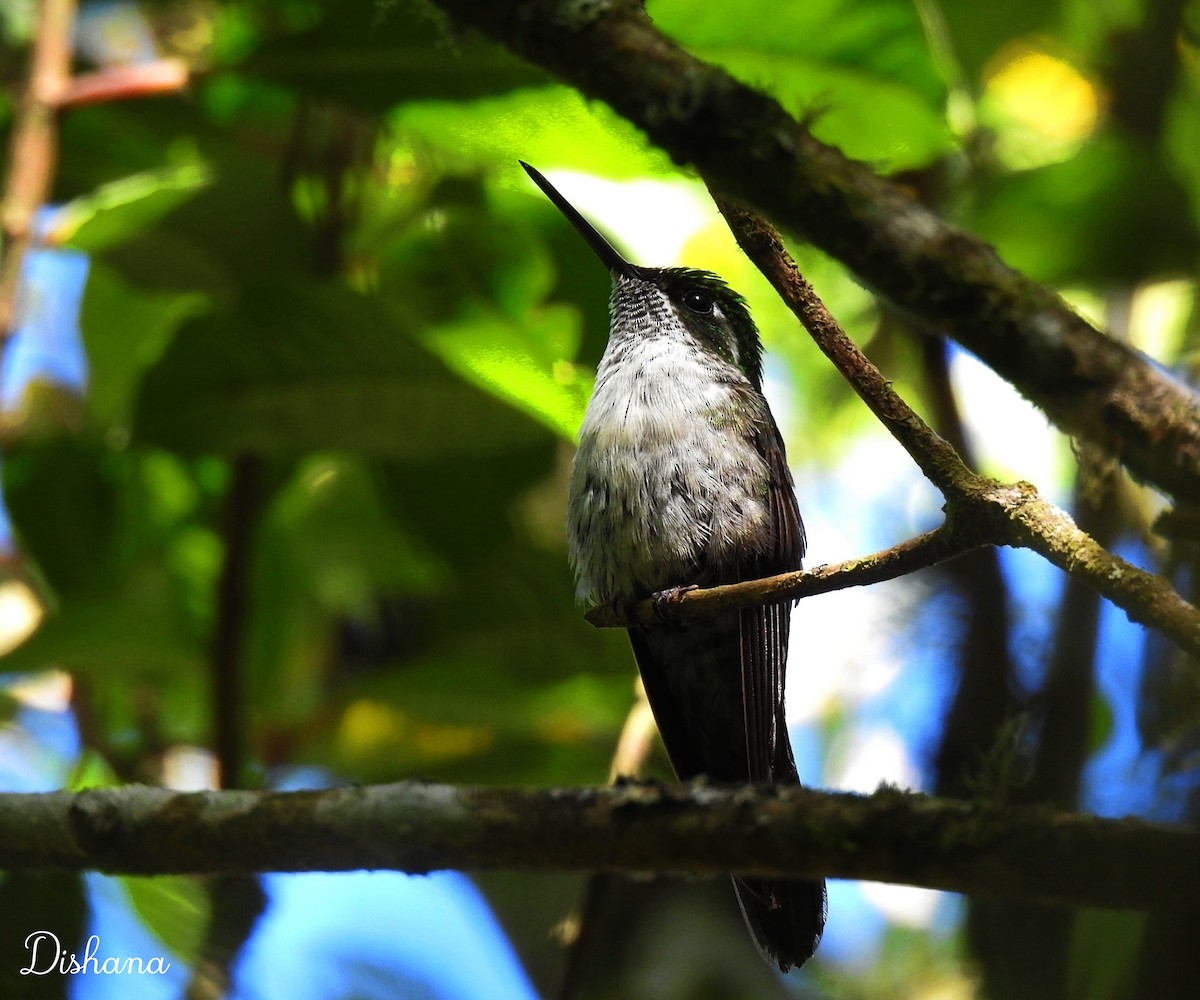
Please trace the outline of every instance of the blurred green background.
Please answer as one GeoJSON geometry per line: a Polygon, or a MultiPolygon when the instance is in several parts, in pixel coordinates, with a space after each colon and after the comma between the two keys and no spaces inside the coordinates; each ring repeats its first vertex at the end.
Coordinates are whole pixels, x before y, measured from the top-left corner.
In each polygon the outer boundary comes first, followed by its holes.
{"type": "MultiPolygon", "coordinates": [[[[518,157],[535,164],[641,264],[705,266],[747,295],[770,355],[767,387],[787,441],[816,564],[862,554],[937,524],[939,500],[826,364],[735,246],[699,183],[612,113],[448,22],[431,5],[337,0],[166,0],[83,6],[77,45],[85,66],[177,55],[196,74],[185,94],[67,111],[48,244],[88,255],[78,319],[84,354],[68,340],[4,358],[3,487],[13,535],[0,592],[6,719],[0,758],[9,788],[139,782],[210,786],[220,759],[241,785],[430,779],[529,786],[603,783],[636,691],[625,636],[589,628],[574,603],[562,532],[572,442],[607,333],[607,278],[587,248],[519,170],[518,157]]],[[[901,182],[1099,323],[1188,379],[1192,375],[1200,189],[1200,4],[1162,1],[809,0],[805,3],[648,1],[655,24],[700,56],[773,93],[822,138],[901,182]]],[[[1107,812],[1196,819],[1197,691],[1179,679],[1175,654],[1033,559],[985,553],[942,571],[798,608],[788,707],[802,775],[825,786],[868,789],[885,779],[949,795],[990,794],[1107,812]]],[[[1042,910],[843,885],[832,894],[829,941],[803,975],[780,981],[749,948],[727,887],[496,874],[478,880],[536,989],[555,996],[569,964],[550,929],[575,906],[587,917],[570,974],[577,996],[912,998],[1146,997],[1153,942],[1136,915],[1042,910]]],[[[1121,553],[1192,586],[1194,545],[1150,534],[1163,502],[1084,446],[1073,446],[973,359],[906,327],[835,262],[797,243],[792,250],[827,304],[912,403],[991,475],[1029,478],[1121,553]]],[[[120,879],[109,890],[188,970],[224,913],[198,881],[120,879]]],[[[10,124],[36,16],[32,2],[3,5],[4,119],[10,124]]],[[[67,927],[96,926],[98,884],[69,879],[38,889],[67,927]]],[[[363,985],[348,972],[332,996],[425,995],[363,985]]],[[[234,995],[272,995],[245,972],[234,995]]],[[[19,988],[64,991],[86,987],[50,979],[19,988]]],[[[34,928],[23,914],[8,918],[14,937],[34,928]]],[[[646,773],[669,776],[657,749],[646,773]]],[[[30,891],[11,875],[2,896],[30,891]]]]}

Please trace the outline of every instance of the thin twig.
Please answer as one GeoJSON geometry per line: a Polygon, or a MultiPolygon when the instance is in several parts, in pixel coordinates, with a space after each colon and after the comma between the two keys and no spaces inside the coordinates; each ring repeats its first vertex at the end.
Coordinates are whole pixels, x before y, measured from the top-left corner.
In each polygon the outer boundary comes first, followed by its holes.
{"type": "Polygon", "coordinates": [[[672,624],[681,624],[713,617],[723,612],[791,599],[799,599],[857,586],[865,586],[897,578],[955,557],[984,544],[973,531],[958,532],[945,524],[936,529],[871,555],[842,562],[740,583],[684,592],[673,598],[672,603],[665,607],[651,600],[639,602],[630,609],[604,604],[587,611],[585,617],[594,627],[615,628],[638,624],[652,627],[667,618],[672,624]]]}
{"type": "Polygon", "coordinates": [[[80,105],[174,93],[181,91],[189,81],[189,68],[183,60],[172,58],[164,58],[125,66],[116,66],[90,73],[78,75],[69,80],[58,101],[58,108],[76,107],[80,105]]]}
{"type": "Polygon", "coordinates": [[[0,352],[12,334],[18,318],[18,297],[22,262],[32,240],[34,216],[51,196],[58,159],[58,114],[64,107],[175,92],[187,85],[188,66],[178,59],[165,59],[124,67],[116,67],[74,77],[71,73],[71,40],[78,0],[39,0],[37,27],[26,86],[14,118],[3,199],[0,208],[3,248],[0,257],[0,352]]]}
{"type": "Polygon", "coordinates": [[[76,10],[75,0],[41,0],[38,6],[38,21],[27,86],[14,118],[5,188],[0,215],[4,242],[0,268],[0,350],[12,333],[17,313],[16,299],[23,258],[30,241],[35,213],[48,199],[56,170],[58,142],[56,116],[59,102],[70,81],[71,32],[76,10]]]}

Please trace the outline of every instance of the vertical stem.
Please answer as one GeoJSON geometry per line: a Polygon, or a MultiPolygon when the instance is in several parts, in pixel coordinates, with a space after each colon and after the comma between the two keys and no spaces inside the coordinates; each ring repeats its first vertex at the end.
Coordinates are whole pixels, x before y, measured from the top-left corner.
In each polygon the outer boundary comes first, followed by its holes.
{"type": "Polygon", "coordinates": [[[36,34],[26,89],[16,114],[10,141],[8,168],[0,216],[4,245],[0,265],[0,349],[11,335],[16,316],[16,298],[22,259],[30,240],[34,215],[50,196],[57,160],[58,143],[56,115],[59,100],[70,84],[71,32],[76,10],[76,0],[39,0],[36,34]]]}
{"type": "Polygon", "coordinates": [[[242,678],[243,642],[248,616],[248,580],[254,531],[261,508],[262,458],[254,455],[239,455],[234,461],[226,503],[224,531],[225,557],[218,586],[212,667],[212,706],[215,732],[214,743],[220,788],[238,787],[244,763],[244,731],[242,678]]]}

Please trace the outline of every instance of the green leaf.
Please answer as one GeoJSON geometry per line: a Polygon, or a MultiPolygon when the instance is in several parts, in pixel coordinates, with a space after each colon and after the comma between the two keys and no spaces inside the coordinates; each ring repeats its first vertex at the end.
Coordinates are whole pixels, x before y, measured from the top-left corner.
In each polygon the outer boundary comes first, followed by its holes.
{"type": "Polygon", "coordinates": [[[1193,76],[1182,81],[1178,92],[1168,104],[1164,141],[1164,154],[1171,166],[1173,174],[1188,192],[1193,220],[1200,227],[1200,166],[1194,151],[1200,147],[1200,85],[1193,76]]]}
{"type": "Polygon", "coordinates": [[[255,452],[299,453],[316,450],[340,450],[410,459],[452,452],[477,455],[527,444],[533,424],[450,373],[445,366],[412,339],[404,316],[391,314],[378,301],[334,285],[250,280],[233,311],[213,313],[187,323],[145,379],[137,408],[134,437],[188,454],[255,452]]]}
{"type": "Polygon", "coordinates": [[[115,570],[114,556],[120,501],[118,481],[120,474],[112,460],[78,441],[62,438],[38,444],[27,443],[7,454],[3,466],[4,497],[22,550],[35,561],[40,571],[56,593],[64,595],[101,590],[111,583],[115,570]]]}
{"type": "MultiPolygon", "coordinates": [[[[414,212],[424,216],[424,224],[409,222],[389,243],[383,257],[379,293],[406,325],[417,327],[416,316],[422,318],[422,325],[471,319],[498,311],[522,323],[550,290],[554,270],[549,256],[540,252],[531,235],[527,214],[532,201],[525,195],[501,197],[477,180],[445,176],[414,212]],[[513,253],[518,246],[531,252],[513,253]]],[[[565,328],[558,340],[571,340],[565,328]]]]}
{"type": "Polygon", "coordinates": [[[862,70],[819,64],[787,55],[711,51],[706,53],[742,79],[766,88],[799,117],[813,116],[812,131],[819,139],[836,146],[852,158],[868,161],[878,170],[891,171],[924,166],[953,147],[952,137],[939,105],[931,105],[923,95],[909,86],[862,70]]]}
{"type": "Polygon", "coordinates": [[[80,321],[89,370],[89,379],[85,402],[89,420],[101,431],[116,427],[126,430],[132,421],[134,403],[144,372],[159,359],[179,325],[189,317],[197,315],[207,309],[208,299],[200,293],[170,292],[135,288],[123,280],[118,273],[98,260],[93,263],[85,291],[80,321]]]}
{"type": "Polygon", "coordinates": [[[78,197],[64,205],[55,213],[48,237],[50,242],[91,253],[95,253],[132,238],[189,199],[211,182],[211,172],[206,164],[194,161],[163,169],[140,173],[103,185],[91,194],[78,197]]]}
{"type": "Polygon", "coordinates": [[[125,876],[118,880],[128,894],[132,907],[144,924],[177,956],[191,965],[199,958],[210,916],[209,896],[197,879],[181,876],[132,877],[125,876]]]}
{"type": "Polygon", "coordinates": [[[205,633],[216,565],[197,566],[180,545],[204,529],[195,514],[197,488],[188,486],[186,472],[166,456],[144,456],[125,450],[112,450],[73,439],[17,449],[4,463],[6,493],[22,551],[48,583],[50,610],[34,634],[2,659],[5,672],[32,673],[54,666],[87,677],[92,682],[90,703],[99,731],[126,731],[143,724],[147,689],[151,690],[171,736],[196,740],[206,731],[205,699],[201,697],[208,643],[205,633]],[[198,588],[205,591],[203,603],[188,602],[198,588]]]}
{"type": "Polygon", "coordinates": [[[963,65],[970,85],[977,84],[982,78],[985,65],[1007,43],[1019,37],[1043,36],[1052,31],[1060,14],[1058,5],[1039,0],[1011,0],[1003,4],[982,4],[975,0],[937,0],[937,10],[947,25],[955,54],[963,65]]]}
{"type": "Polygon", "coordinates": [[[263,40],[240,65],[247,73],[297,93],[374,111],[382,110],[400,99],[410,100],[433,96],[465,99],[545,80],[544,72],[470,32],[456,32],[432,6],[411,3],[293,3],[290,18],[285,4],[246,5],[240,9],[254,12],[263,40]]]}
{"type": "Polygon", "coordinates": [[[431,329],[423,340],[458,374],[539,420],[560,436],[572,441],[579,429],[593,380],[564,359],[574,356],[579,341],[575,310],[563,307],[544,309],[520,323],[501,316],[478,318],[431,329]]]}
{"type": "Polygon", "coordinates": [[[96,751],[85,747],[77,760],[65,785],[66,790],[79,791],[92,788],[107,788],[120,784],[120,780],[108,762],[96,751]]]}
{"type": "Polygon", "coordinates": [[[717,51],[729,55],[740,52],[749,57],[765,56],[792,59],[809,67],[805,72],[822,72],[826,67],[852,70],[909,87],[921,95],[930,106],[936,108],[944,97],[944,84],[930,59],[925,34],[916,6],[908,0],[810,0],[802,4],[780,4],[767,0],[747,0],[739,5],[736,18],[720,5],[697,5],[686,0],[657,0],[654,13],[655,22],[690,48],[717,51]]]}
{"type": "Polygon", "coordinates": [[[763,0],[740,4],[736,19],[718,5],[699,7],[684,0],[666,0],[655,6],[655,22],[702,58],[714,62],[752,86],[767,90],[799,117],[813,116],[813,133],[852,156],[891,170],[924,165],[953,146],[945,120],[946,85],[933,61],[918,13],[909,0],[815,0],[801,4],[780,5],[763,0]]]}
{"type": "Polygon", "coordinates": [[[554,86],[465,102],[435,101],[407,102],[395,110],[389,122],[408,140],[436,147],[439,160],[458,169],[499,166],[510,171],[511,182],[524,184],[524,174],[515,169],[518,156],[537,165],[540,169],[571,168],[621,179],[676,172],[666,154],[648,146],[636,128],[605,105],[587,101],[573,88],[554,86]]]}
{"type": "MultiPolygon", "coordinates": [[[[108,693],[115,691],[122,677],[132,682],[148,681],[157,685],[159,698],[186,685],[189,699],[200,693],[191,680],[203,678],[206,661],[206,644],[195,635],[170,590],[171,582],[161,569],[148,564],[121,581],[118,588],[107,594],[72,599],[48,617],[30,639],[3,657],[3,670],[14,673],[30,673],[56,666],[103,682],[108,693]]],[[[197,720],[201,726],[183,725],[182,730],[191,733],[203,732],[204,705],[200,702],[170,721],[197,720]]],[[[121,715],[128,719],[134,706],[127,705],[121,715]]]]}
{"type": "MultiPolygon", "coordinates": [[[[580,675],[561,683],[536,683],[494,672],[498,660],[481,648],[473,661],[464,656],[430,659],[370,680],[371,695],[348,700],[323,752],[333,755],[338,767],[362,781],[385,781],[413,773],[446,779],[498,782],[520,780],[531,784],[592,783],[602,779],[633,698],[633,674],[580,675]]],[[[501,633],[479,638],[498,646],[510,637],[501,633]]]]}
{"type": "Polygon", "coordinates": [[[287,557],[291,573],[302,579],[327,608],[338,611],[359,608],[379,593],[430,593],[444,582],[447,570],[434,555],[426,550],[387,513],[378,494],[378,487],[362,461],[348,456],[324,455],[306,459],[277,497],[264,530],[278,534],[279,555],[287,557]]]}
{"type": "Polygon", "coordinates": [[[1200,238],[1187,194],[1153,150],[1116,134],[1100,134],[1069,159],[1042,168],[997,176],[979,186],[976,202],[967,217],[970,225],[995,246],[1008,263],[1039,280],[1060,284],[1117,282],[1132,285],[1149,277],[1186,271],[1200,249],[1200,238]]]}

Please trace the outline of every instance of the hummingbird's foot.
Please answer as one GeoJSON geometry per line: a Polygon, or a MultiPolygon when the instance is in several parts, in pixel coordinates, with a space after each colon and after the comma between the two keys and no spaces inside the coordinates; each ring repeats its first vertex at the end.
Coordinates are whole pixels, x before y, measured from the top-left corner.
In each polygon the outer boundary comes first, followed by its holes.
{"type": "Polygon", "coordinates": [[[692,584],[668,588],[652,595],[653,606],[656,618],[661,622],[668,624],[673,623],[675,618],[673,609],[686,593],[699,589],[698,585],[692,584]]]}

